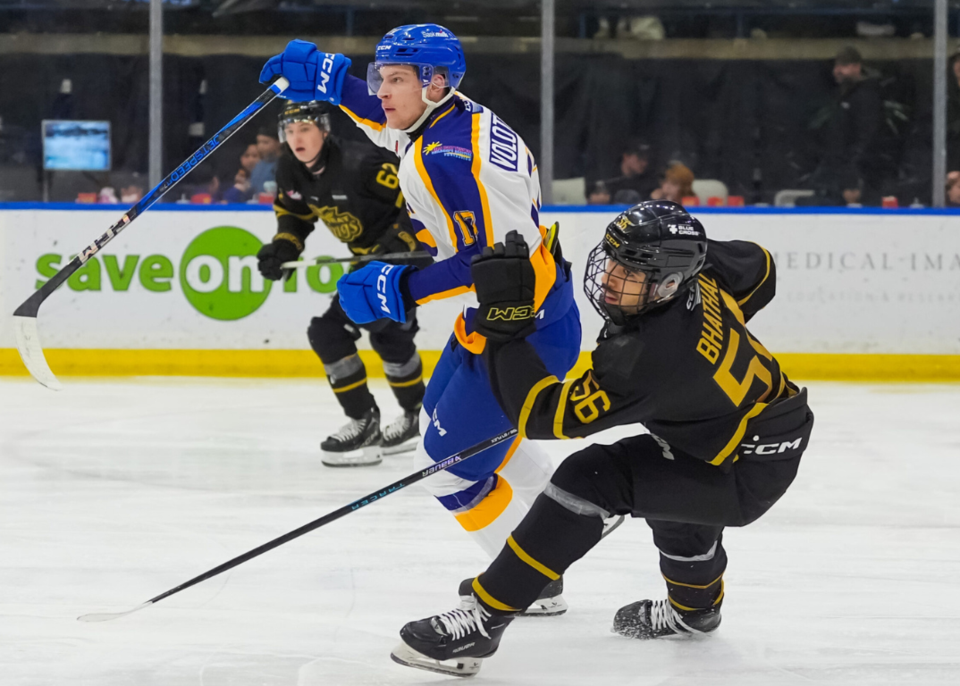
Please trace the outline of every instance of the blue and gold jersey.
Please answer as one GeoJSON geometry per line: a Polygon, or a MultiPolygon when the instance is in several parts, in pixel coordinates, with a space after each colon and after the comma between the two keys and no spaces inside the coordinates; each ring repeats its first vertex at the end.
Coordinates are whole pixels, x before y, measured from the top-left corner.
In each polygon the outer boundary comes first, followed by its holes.
{"type": "MultiPolygon", "coordinates": [[[[345,82],[341,107],[374,142],[400,156],[399,177],[409,215],[418,239],[436,256],[436,264],[411,274],[407,283],[412,298],[420,304],[473,291],[469,262],[487,246],[503,241],[509,231],[519,231],[531,249],[531,260],[537,272],[536,305],[540,310],[555,288],[567,279],[543,243],[544,230],[539,224],[540,186],[536,162],[520,136],[488,109],[457,92],[433,112],[424,125],[413,134],[388,128],[378,97],[369,95],[365,82],[351,77],[345,82]]],[[[483,338],[469,331],[470,309],[477,304],[474,297],[454,328],[460,342],[475,353],[483,349],[483,338]]],[[[557,295],[557,307],[550,307],[538,321],[541,326],[560,317],[573,302],[557,295]]]]}

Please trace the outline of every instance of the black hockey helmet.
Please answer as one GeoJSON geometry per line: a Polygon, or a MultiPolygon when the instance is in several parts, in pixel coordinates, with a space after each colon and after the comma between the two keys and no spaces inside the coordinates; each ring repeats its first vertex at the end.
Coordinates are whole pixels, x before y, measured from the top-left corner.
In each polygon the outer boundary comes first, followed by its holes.
{"type": "Polygon", "coordinates": [[[639,203],[620,214],[608,225],[604,238],[588,257],[584,286],[585,293],[599,314],[609,321],[621,325],[631,318],[671,300],[691,285],[706,262],[707,240],[703,226],[680,205],[671,201],[658,200],[639,203]],[[629,287],[631,282],[637,284],[636,288],[629,287]]]}
{"type": "Polygon", "coordinates": [[[298,122],[311,122],[317,125],[321,131],[330,132],[331,128],[330,110],[332,106],[327,103],[318,101],[300,102],[288,101],[278,118],[278,132],[281,143],[285,142],[285,128],[287,124],[298,122]]]}

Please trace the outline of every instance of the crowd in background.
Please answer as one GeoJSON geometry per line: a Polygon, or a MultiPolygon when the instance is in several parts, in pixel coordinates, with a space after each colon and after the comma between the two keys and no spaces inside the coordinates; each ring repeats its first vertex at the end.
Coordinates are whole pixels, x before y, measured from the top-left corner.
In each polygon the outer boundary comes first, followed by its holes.
{"type": "MultiPolygon", "coordinates": [[[[803,176],[790,200],[791,204],[810,206],[897,206],[898,198],[886,194],[899,172],[891,140],[907,117],[902,104],[885,98],[881,86],[881,74],[866,66],[859,52],[852,46],[838,51],[834,61],[833,72],[836,88],[831,102],[819,110],[809,124],[822,152],[813,171],[803,176]]],[[[616,176],[586,180],[585,199],[586,204],[632,204],[641,200],[664,198],[685,204],[744,204],[739,196],[701,197],[694,191],[695,171],[682,159],[667,159],[657,168],[658,153],[650,142],[637,138],[627,141],[621,152],[616,176]]],[[[950,170],[960,170],[960,56],[959,52],[950,59],[951,82],[948,118],[948,164],[950,170]]],[[[948,206],[960,206],[960,171],[949,171],[946,181],[948,206]]]]}
{"type": "MultiPolygon", "coordinates": [[[[832,63],[833,91],[829,100],[813,113],[807,126],[810,143],[803,165],[791,159],[782,160],[783,165],[801,169],[787,187],[791,192],[789,204],[820,206],[890,206],[929,203],[929,177],[923,181],[923,173],[930,168],[930,151],[923,158],[924,144],[907,145],[907,137],[930,135],[929,113],[912,112],[884,74],[864,62],[860,53],[851,46],[838,51],[832,63]],[[912,183],[903,180],[912,173],[917,180],[912,183]],[[919,149],[920,159],[909,158],[919,149]]],[[[738,205],[775,202],[772,193],[752,193],[740,178],[738,186],[723,174],[714,158],[707,170],[696,141],[685,146],[667,142],[642,126],[624,132],[618,155],[605,154],[597,164],[589,165],[576,194],[557,199],[566,204],[630,204],[650,198],[665,198],[687,205],[738,205]]],[[[225,164],[219,157],[213,170],[202,164],[164,201],[201,204],[270,203],[276,192],[274,173],[281,146],[275,126],[265,122],[253,137],[248,133],[240,156],[225,164]]],[[[944,179],[950,206],[960,206],[960,53],[951,58],[948,107],[948,177],[944,179]]],[[[128,203],[142,196],[146,185],[143,173],[106,174],[95,192],[85,191],[69,197],[81,202],[128,203]]],[[[0,180],[0,200],[20,200],[0,180]]],[[[561,137],[557,141],[557,154],[562,158],[566,153],[561,147],[575,144],[561,137]]],[[[3,147],[4,127],[0,116],[0,154],[3,147]]]]}

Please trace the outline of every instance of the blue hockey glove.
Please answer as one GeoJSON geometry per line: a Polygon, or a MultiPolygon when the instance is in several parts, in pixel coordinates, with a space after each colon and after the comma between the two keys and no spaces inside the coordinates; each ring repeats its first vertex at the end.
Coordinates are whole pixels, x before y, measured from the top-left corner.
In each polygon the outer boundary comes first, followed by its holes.
{"type": "Polygon", "coordinates": [[[295,39],[288,44],[283,53],[270,58],[261,71],[260,82],[265,83],[272,81],[277,76],[284,76],[291,84],[281,97],[297,102],[302,102],[316,100],[329,102],[334,105],[340,105],[343,84],[352,61],[343,55],[320,52],[315,45],[306,41],[295,39]]]}
{"type": "Polygon", "coordinates": [[[386,317],[401,323],[407,322],[403,296],[400,289],[401,274],[412,267],[373,261],[362,268],[342,276],[337,283],[340,303],[347,315],[357,324],[367,324],[378,319],[386,317]]]}

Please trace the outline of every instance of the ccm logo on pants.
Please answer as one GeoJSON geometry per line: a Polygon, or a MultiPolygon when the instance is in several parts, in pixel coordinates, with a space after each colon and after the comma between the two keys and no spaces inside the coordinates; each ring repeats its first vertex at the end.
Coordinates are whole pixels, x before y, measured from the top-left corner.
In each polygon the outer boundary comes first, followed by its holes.
{"type": "Polygon", "coordinates": [[[799,450],[804,438],[800,437],[792,441],[785,441],[777,443],[763,444],[751,444],[745,443],[741,444],[741,455],[771,455],[783,453],[789,450],[799,450]]]}

